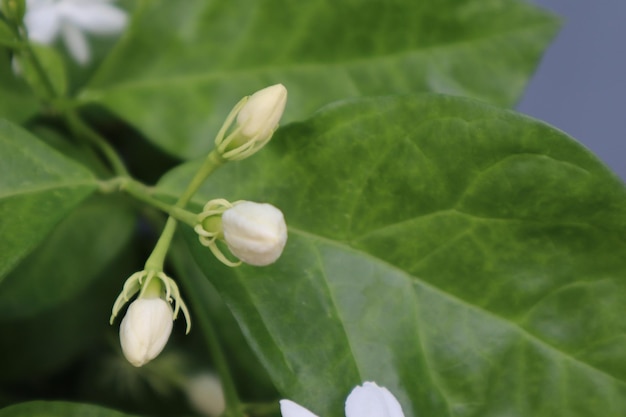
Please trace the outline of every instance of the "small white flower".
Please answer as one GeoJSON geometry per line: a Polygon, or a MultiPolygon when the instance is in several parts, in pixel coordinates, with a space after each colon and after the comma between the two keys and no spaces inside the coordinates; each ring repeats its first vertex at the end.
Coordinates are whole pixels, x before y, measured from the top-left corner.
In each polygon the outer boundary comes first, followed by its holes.
{"type": "Polygon", "coordinates": [[[132,365],[139,367],[154,359],[162,351],[168,340],[172,330],[174,318],[172,308],[168,302],[158,297],[139,298],[131,303],[120,325],[120,340],[123,353],[126,358],[132,365]]]}
{"type": "Polygon", "coordinates": [[[225,211],[222,216],[222,225],[224,238],[231,252],[242,261],[255,266],[264,266],[275,262],[281,254],[286,243],[287,237],[287,229],[283,214],[280,210],[269,204],[245,201],[236,204],[225,211]]]}
{"type": "Polygon", "coordinates": [[[379,387],[375,382],[365,382],[362,386],[358,386],[354,388],[347,398],[345,405],[345,413],[346,417],[404,417],[401,406],[393,394],[383,387],[379,387]]]}
{"type": "Polygon", "coordinates": [[[59,35],[62,37],[72,57],[80,64],[86,64],[91,58],[89,46],[84,32],[99,35],[112,35],[121,32],[127,24],[127,16],[124,11],[110,4],[114,0],[27,0],[27,8],[24,20],[29,37],[32,41],[48,45],[54,42],[59,35]]]}
{"type": "MultiPolygon", "coordinates": [[[[346,399],[345,408],[345,413],[346,417],[404,417],[402,409],[396,398],[385,387],[379,387],[375,382],[366,382],[361,386],[355,387],[346,399]]],[[[288,400],[280,400],[281,413],[283,417],[317,417],[314,413],[292,401],[288,400]]]]}
{"type": "Polygon", "coordinates": [[[226,407],[222,385],[218,377],[211,373],[202,373],[189,378],[185,385],[185,391],[192,407],[200,414],[210,417],[216,417],[221,415],[224,411],[226,407]]]}

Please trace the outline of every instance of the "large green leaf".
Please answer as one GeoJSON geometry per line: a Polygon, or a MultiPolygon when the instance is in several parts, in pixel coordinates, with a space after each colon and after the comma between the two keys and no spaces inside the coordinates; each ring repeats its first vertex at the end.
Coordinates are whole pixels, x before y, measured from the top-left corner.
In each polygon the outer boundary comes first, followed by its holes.
{"type": "Polygon", "coordinates": [[[242,97],[273,83],[284,83],[289,91],[289,102],[283,121],[287,122],[307,117],[323,104],[347,97],[428,91],[475,97],[498,104],[511,105],[518,99],[546,45],[555,33],[557,25],[553,17],[523,2],[515,0],[430,0],[426,1],[398,0],[341,1],[311,0],[304,2],[285,0],[241,0],[221,1],[188,0],[182,3],[162,0],[143,3],[128,31],[82,95],[83,101],[100,103],[136,127],[162,148],[177,156],[194,157],[210,148],[214,137],[231,107],[242,97]]]}
{"type": "Polygon", "coordinates": [[[58,221],[91,192],[95,189],[96,181],[89,170],[60,154],[20,128],[6,121],[0,120],[0,236],[0,281],[26,255],[35,248],[58,221]]]}
{"type": "MultiPolygon", "coordinates": [[[[225,299],[281,392],[323,416],[341,416],[346,393],[355,385],[369,379],[388,387],[400,400],[407,416],[621,416],[626,415],[626,321],[626,187],[583,147],[559,131],[525,117],[468,100],[429,95],[350,101],[328,107],[308,121],[280,129],[269,147],[248,160],[228,165],[215,174],[201,192],[202,199],[221,197],[272,202],[284,211],[289,227],[289,238],[284,255],[273,266],[226,268],[215,261],[188,228],[187,236],[199,265],[225,299]]],[[[198,165],[190,163],[164,178],[159,186],[163,194],[176,195],[198,165]]]]}
{"type": "Polygon", "coordinates": [[[130,417],[133,415],[94,405],[74,403],[58,401],[32,401],[11,406],[0,410],[0,417],[130,417]]]}
{"type": "Polygon", "coordinates": [[[71,298],[90,284],[102,270],[128,243],[134,230],[135,218],[134,213],[118,199],[110,199],[98,198],[90,201],[78,208],[62,221],[41,246],[32,253],[16,268],[7,277],[0,287],[0,317],[4,320],[34,315],[39,312],[71,298]]]}

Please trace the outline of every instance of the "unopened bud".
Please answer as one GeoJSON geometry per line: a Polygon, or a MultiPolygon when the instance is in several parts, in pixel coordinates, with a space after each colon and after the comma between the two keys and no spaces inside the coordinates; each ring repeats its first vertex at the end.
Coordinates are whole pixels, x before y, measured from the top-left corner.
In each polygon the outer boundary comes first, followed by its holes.
{"type": "Polygon", "coordinates": [[[279,121],[284,111],[287,98],[287,89],[281,84],[277,84],[258,91],[251,95],[246,103],[240,111],[237,117],[237,122],[241,127],[241,134],[250,138],[255,138],[259,141],[263,141],[269,139],[278,126],[279,121]]]}
{"type": "Polygon", "coordinates": [[[216,145],[219,152],[224,159],[233,160],[238,160],[246,158],[256,152],[268,142],[277,128],[285,108],[287,97],[287,89],[281,84],[276,84],[258,91],[238,103],[231,112],[216,139],[216,145]],[[231,125],[236,115],[236,127],[232,133],[225,137],[226,131],[231,125]]]}
{"type": "Polygon", "coordinates": [[[131,303],[120,325],[120,340],[123,353],[126,358],[132,365],[139,367],[147,363],[159,355],[168,341],[173,325],[173,312],[169,303],[161,298],[155,297],[151,298],[139,298],[131,303]]]}
{"type": "Polygon", "coordinates": [[[224,238],[231,252],[242,261],[252,265],[259,266],[269,265],[274,262],[280,257],[287,240],[287,229],[283,214],[280,210],[269,204],[245,201],[236,204],[225,211],[222,216],[222,225],[224,238]]]}

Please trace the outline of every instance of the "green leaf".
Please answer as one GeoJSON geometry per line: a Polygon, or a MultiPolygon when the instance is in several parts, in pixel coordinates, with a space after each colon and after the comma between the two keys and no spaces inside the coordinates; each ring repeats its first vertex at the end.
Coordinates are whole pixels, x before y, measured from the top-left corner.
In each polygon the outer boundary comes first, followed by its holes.
{"type": "Polygon", "coordinates": [[[5,50],[0,47],[0,94],[3,98],[0,102],[0,118],[4,118],[12,121],[16,123],[21,123],[36,113],[38,106],[38,101],[28,86],[22,78],[14,73],[12,66],[12,59],[10,54],[5,50]]]}
{"type": "Polygon", "coordinates": [[[53,150],[22,129],[6,121],[0,120],[0,233],[3,237],[0,241],[0,281],[18,262],[38,245],[52,228],[75,206],[96,188],[97,181],[87,169],[53,150]]]}
{"type": "Polygon", "coordinates": [[[19,46],[19,41],[16,37],[13,31],[6,22],[0,19],[0,45],[14,47],[19,46]]]}
{"type": "Polygon", "coordinates": [[[283,122],[304,119],[322,105],[338,99],[361,96],[430,91],[474,97],[502,105],[512,105],[518,100],[544,49],[559,26],[553,16],[517,0],[424,1],[400,0],[372,0],[368,2],[311,0],[305,5],[284,0],[208,2],[201,0],[189,0],[181,4],[162,0],[143,3],[125,36],[80,97],[87,103],[100,103],[137,128],[158,146],[176,156],[194,158],[210,149],[214,137],[233,105],[242,97],[271,84],[282,83],[289,89],[289,100],[283,122]]]}
{"type": "Polygon", "coordinates": [[[131,417],[132,415],[95,405],[56,401],[31,401],[10,406],[0,410],[0,417],[131,417]]]}
{"type": "MultiPolygon", "coordinates": [[[[71,298],[32,315],[19,317],[9,320],[5,317],[0,317],[0,334],[9,335],[0,345],[0,384],[10,387],[20,382],[45,379],[48,375],[60,371],[69,365],[75,363],[80,356],[90,364],[94,364],[96,354],[117,344],[117,329],[109,324],[112,305],[121,288],[125,278],[133,272],[137,265],[137,254],[132,251],[132,246],[127,245],[125,250],[117,254],[113,261],[101,268],[97,277],[88,279],[89,283],[79,292],[72,294],[71,298]]],[[[63,388],[68,391],[79,386],[78,380],[72,380],[63,388]]],[[[80,256],[75,253],[69,253],[64,256],[80,256]]]]}
{"type": "MultiPolygon", "coordinates": [[[[626,416],[626,324],[622,318],[626,307],[626,186],[585,149],[563,133],[528,118],[464,99],[430,95],[349,101],[328,107],[308,121],[280,128],[268,149],[241,163],[229,164],[212,176],[197,201],[220,197],[271,202],[283,210],[290,230],[284,256],[273,266],[228,268],[215,261],[188,228],[186,235],[198,263],[228,304],[281,393],[324,417],[343,416],[343,401],[353,386],[369,379],[389,388],[402,403],[406,416],[500,416],[537,417],[563,415],[574,417],[626,416]]],[[[176,195],[198,164],[189,164],[165,177],[158,186],[163,194],[176,195]]]]}
{"type": "Polygon", "coordinates": [[[42,79],[41,75],[31,60],[20,57],[18,61],[21,73],[36,94],[41,98],[50,99],[62,96],[67,92],[67,83],[65,66],[63,60],[58,52],[53,47],[34,44],[31,47],[48,79],[54,92],[51,92],[46,82],[42,79]]]}
{"type": "Polygon", "coordinates": [[[0,317],[5,320],[32,315],[71,298],[90,284],[108,263],[117,256],[128,243],[134,230],[135,217],[133,211],[116,199],[107,199],[99,198],[87,202],[66,217],[47,238],[45,242],[25,259],[8,275],[0,286],[0,317]]]}

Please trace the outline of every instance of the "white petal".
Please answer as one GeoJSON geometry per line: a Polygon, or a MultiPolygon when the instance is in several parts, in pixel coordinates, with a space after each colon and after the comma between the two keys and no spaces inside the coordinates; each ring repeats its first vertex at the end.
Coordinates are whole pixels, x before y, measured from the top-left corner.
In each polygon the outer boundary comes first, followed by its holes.
{"type": "Polygon", "coordinates": [[[80,30],[78,27],[68,24],[64,24],[61,28],[63,39],[70,54],[79,64],[84,65],[89,61],[91,56],[89,46],[84,34],[80,30]]]}
{"type": "Polygon", "coordinates": [[[318,416],[307,409],[292,401],[283,399],[279,401],[282,417],[316,417],[318,416]]]}
{"type": "Polygon", "coordinates": [[[366,382],[361,386],[355,387],[349,395],[346,401],[345,408],[346,417],[405,417],[400,405],[396,398],[385,387],[380,387],[373,382],[366,382]]]}
{"type": "Polygon", "coordinates": [[[127,23],[127,16],[125,12],[109,4],[101,2],[66,2],[59,5],[59,13],[65,21],[70,22],[87,32],[101,35],[116,34],[122,31],[125,27],[127,23]]]}
{"type": "Polygon", "coordinates": [[[47,4],[38,4],[31,9],[29,8],[24,18],[24,23],[27,29],[29,38],[33,41],[44,44],[49,44],[53,42],[59,33],[60,27],[60,19],[55,6],[47,4]]]}
{"type": "Polygon", "coordinates": [[[120,325],[120,341],[123,353],[127,360],[136,367],[142,366],[156,357],[164,348],[172,330],[173,324],[173,313],[169,303],[159,298],[139,298],[131,303],[120,325]]]}

